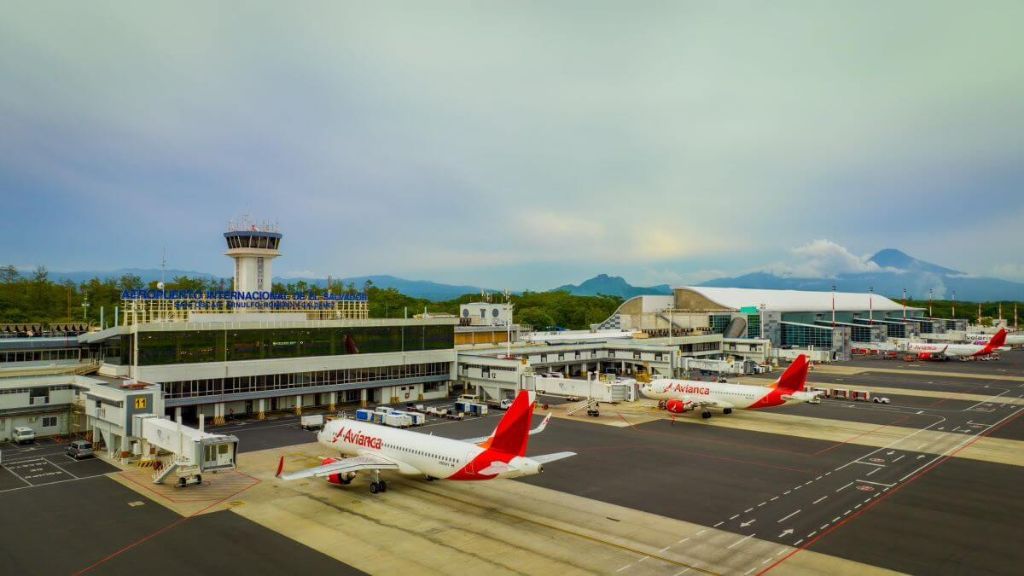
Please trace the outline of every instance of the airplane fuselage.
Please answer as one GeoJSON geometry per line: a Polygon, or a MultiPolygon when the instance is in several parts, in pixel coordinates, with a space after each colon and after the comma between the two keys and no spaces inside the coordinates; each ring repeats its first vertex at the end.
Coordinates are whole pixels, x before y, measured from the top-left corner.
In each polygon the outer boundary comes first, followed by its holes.
{"type": "Polygon", "coordinates": [[[738,409],[756,409],[810,401],[816,395],[803,391],[794,391],[778,388],[723,383],[665,379],[658,379],[642,387],[641,391],[646,397],[659,400],[677,400],[698,404],[702,402],[712,402],[720,406],[738,409]]]}

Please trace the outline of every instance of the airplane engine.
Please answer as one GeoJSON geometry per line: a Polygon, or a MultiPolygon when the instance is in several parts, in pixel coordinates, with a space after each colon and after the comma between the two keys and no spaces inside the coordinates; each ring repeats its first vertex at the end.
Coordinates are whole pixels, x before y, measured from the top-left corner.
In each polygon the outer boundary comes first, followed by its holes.
{"type": "Polygon", "coordinates": [[[680,414],[692,409],[694,404],[691,402],[686,402],[679,400],[668,400],[665,404],[665,409],[670,412],[676,414],[680,414]]]}
{"type": "MultiPolygon", "coordinates": [[[[355,471],[345,473],[332,474],[327,477],[327,481],[332,484],[339,485],[348,485],[356,475],[355,471]]],[[[341,459],[327,457],[321,460],[321,465],[325,465],[335,463],[341,459]]]]}

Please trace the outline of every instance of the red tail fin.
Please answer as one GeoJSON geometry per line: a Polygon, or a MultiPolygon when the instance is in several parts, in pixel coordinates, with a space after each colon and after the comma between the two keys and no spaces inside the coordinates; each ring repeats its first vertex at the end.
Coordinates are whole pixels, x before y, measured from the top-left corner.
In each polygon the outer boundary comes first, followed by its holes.
{"type": "Polygon", "coordinates": [[[280,477],[283,471],[284,467],[284,456],[281,456],[279,462],[277,470],[275,477],[280,477]]]}
{"type": "Polygon", "coordinates": [[[779,378],[776,384],[777,387],[788,390],[797,391],[803,391],[809,368],[809,363],[806,355],[800,354],[779,378]]]}
{"type": "Polygon", "coordinates": [[[529,397],[529,392],[524,390],[519,393],[511,406],[498,424],[490,444],[489,449],[498,451],[503,453],[521,456],[525,455],[533,410],[533,405],[529,397]]]}
{"type": "Polygon", "coordinates": [[[1007,333],[1005,329],[1000,329],[990,340],[986,346],[984,352],[991,352],[1005,345],[1007,333]]]}

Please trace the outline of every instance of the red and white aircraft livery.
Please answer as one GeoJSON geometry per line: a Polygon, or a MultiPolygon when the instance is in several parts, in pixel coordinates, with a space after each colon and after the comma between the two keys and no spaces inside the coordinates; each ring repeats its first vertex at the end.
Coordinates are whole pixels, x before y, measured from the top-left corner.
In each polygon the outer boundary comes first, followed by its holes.
{"type": "Polygon", "coordinates": [[[277,476],[286,481],[314,476],[327,478],[330,483],[348,485],[358,472],[366,470],[373,472],[373,480],[370,484],[371,493],[386,492],[386,482],[379,478],[379,470],[395,470],[402,475],[423,476],[429,479],[470,480],[486,480],[534,475],[542,472],[544,464],[576,455],[570,451],[531,457],[525,457],[529,435],[543,431],[551,415],[533,431],[529,429],[535,404],[528,391],[521,391],[490,437],[459,440],[347,419],[333,420],[327,423],[317,436],[320,443],[341,453],[342,458],[323,458],[320,466],[283,475],[284,457],[279,462],[277,476]]]}
{"type": "Polygon", "coordinates": [[[999,350],[1005,343],[1007,333],[1005,329],[1000,329],[988,342],[982,345],[974,344],[945,344],[918,342],[908,342],[906,350],[911,353],[916,354],[920,360],[928,360],[950,358],[965,358],[987,356],[999,350]]]}
{"type": "Polygon", "coordinates": [[[730,414],[733,409],[758,409],[794,403],[815,401],[819,393],[807,391],[804,388],[809,366],[806,355],[800,354],[771,387],[669,379],[658,379],[642,386],[641,391],[646,397],[664,401],[665,410],[676,414],[700,408],[703,419],[712,415],[709,408],[719,408],[725,414],[730,414]]]}

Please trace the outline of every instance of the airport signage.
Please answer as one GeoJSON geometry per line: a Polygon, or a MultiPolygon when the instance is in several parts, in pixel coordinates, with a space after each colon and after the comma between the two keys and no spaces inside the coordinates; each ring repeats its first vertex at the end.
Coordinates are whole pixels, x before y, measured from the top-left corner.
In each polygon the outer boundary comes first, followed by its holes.
{"type": "Polygon", "coordinates": [[[166,302],[176,310],[209,310],[213,311],[243,309],[295,311],[302,310],[330,310],[345,302],[368,302],[366,293],[348,294],[317,294],[313,292],[301,292],[289,293],[262,291],[190,290],[123,290],[121,296],[125,302],[144,302],[149,303],[166,302]]]}
{"type": "Polygon", "coordinates": [[[124,290],[121,294],[122,300],[222,300],[245,301],[364,301],[368,299],[366,293],[348,294],[317,294],[313,292],[298,292],[290,293],[258,291],[196,290],[124,290]]]}

